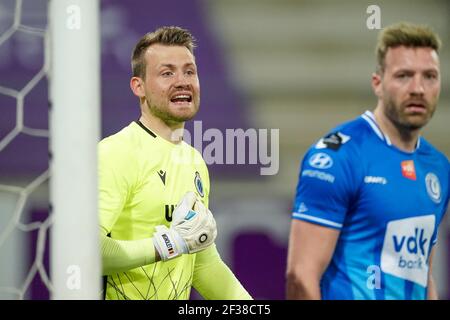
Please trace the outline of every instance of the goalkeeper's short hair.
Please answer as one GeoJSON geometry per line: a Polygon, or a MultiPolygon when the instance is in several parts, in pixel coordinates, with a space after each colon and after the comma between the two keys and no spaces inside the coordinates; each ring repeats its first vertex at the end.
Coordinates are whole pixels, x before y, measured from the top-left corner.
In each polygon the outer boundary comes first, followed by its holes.
{"type": "Polygon", "coordinates": [[[195,47],[195,39],[188,30],[174,26],[165,26],[144,35],[138,42],[133,50],[131,62],[133,76],[139,77],[145,79],[146,62],[144,58],[144,55],[147,48],[154,44],[161,44],[171,46],[185,46],[192,54],[195,47]]]}

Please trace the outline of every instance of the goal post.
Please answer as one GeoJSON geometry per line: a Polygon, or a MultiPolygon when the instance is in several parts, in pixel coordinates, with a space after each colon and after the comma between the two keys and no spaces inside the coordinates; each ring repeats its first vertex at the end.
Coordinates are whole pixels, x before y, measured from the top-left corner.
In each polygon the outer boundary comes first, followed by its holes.
{"type": "Polygon", "coordinates": [[[49,43],[50,63],[49,82],[50,112],[49,116],[50,136],[49,146],[51,157],[50,200],[52,211],[52,224],[50,240],[50,265],[52,284],[52,299],[99,299],[101,288],[101,261],[100,256],[97,199],[97,144],[100,138],[100,41],[99,0],[49,0],[49,43]]]}

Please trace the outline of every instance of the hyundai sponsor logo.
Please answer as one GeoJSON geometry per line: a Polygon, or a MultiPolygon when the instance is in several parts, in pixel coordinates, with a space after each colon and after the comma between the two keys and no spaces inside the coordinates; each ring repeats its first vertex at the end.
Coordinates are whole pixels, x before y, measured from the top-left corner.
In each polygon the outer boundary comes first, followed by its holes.
{"type": "Polygon", "coordinates": [[[331,183],[334,183],[335,179],[335,178],[333,175],[329,174],[316,170],[305,170],[302,172],[302,176],[305,176],[318,179],[321,180],[331,183]]]}
{"type": "Polygon", "coordinates": [[[310,166],[311,166],[318,169],[327,169],[333,166],[333,161],[332,159],[328,154],[324,153],[316,153],[311,156],[308,162],[310,166]]]}

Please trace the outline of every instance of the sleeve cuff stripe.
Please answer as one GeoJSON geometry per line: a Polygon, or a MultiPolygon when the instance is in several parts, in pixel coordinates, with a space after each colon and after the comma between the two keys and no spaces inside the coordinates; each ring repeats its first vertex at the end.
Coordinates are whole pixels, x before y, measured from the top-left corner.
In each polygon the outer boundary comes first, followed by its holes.
{"type": "Polygon", "coordinates": [[[339,223],[338,223],[328,220],[316,217],[294,212],[293,215],[293,217],[311,221],[320,223],[334,227],[338,228],[342,228],[343,225],[339,223]]]}

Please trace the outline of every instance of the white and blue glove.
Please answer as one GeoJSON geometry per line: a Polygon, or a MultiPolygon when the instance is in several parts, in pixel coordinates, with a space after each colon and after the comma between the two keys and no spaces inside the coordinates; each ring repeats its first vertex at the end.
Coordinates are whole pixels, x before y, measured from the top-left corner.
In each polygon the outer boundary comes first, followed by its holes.
{"type": "Polygon", "coordinates": [[[153,238],[154,245],[160,256],[162,261],[165,261],[176,257],[182,254],[194,253],[205,249],[215,241],[217,234],[216,222],[210,210],[205,207],[202,202],[198,200],[194,192],[187,192],[173,212],[173,220],[169,228],[163,225],[157,226],[153,238]]]}

